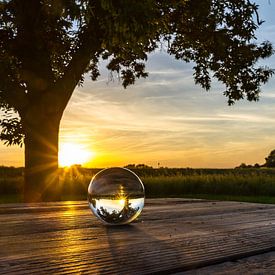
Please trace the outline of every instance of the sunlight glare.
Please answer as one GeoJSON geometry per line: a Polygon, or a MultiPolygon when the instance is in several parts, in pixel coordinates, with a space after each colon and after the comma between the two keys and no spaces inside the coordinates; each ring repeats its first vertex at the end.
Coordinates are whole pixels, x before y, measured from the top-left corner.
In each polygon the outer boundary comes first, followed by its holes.
{"type": "Polygon", "coordinates": [[[118,202],[119,205],[124,207],[125,205],[125,199],[123,198],[121,199],[119,199],[118,202]]]}
{"type": "Polygon", "coordinates": [[[85,149],[83,145],[71,143],[65,143],[60,145],[59,156],[59,165],[62,167],[66,167],[74,165],[82,165],[88,162],[94,155],[94,153],[85,149]]]}

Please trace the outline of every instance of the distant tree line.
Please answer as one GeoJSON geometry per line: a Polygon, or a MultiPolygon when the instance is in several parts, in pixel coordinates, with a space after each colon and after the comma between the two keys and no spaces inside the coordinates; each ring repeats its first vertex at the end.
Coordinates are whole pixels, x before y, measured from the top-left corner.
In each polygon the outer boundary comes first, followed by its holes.
{"type": "Polygon", "coordinates": [[[124,168],[131,169],[153,169],[153,167],[151,166],[149,166],[145,164],[129,164],[125,166],[124,167],[124,168]]]}
{"type": "Polygon", "coordinates": [[[261,165],[257,163],[253,165],[248,165],[244,163],[242,163],[238,166],[235,168],[262,168],[260,167],[274,168],[275,166],[275,148],[274,151],[273,149],[265,159],[265,163],[261,165]]]}
{"type": "Polygon", "coordinates": [[[257,163],[253,164],[255,165],[251,164],[242,163],[238,166],[234,168],[257,168],[264,167],[264,165],[261,165],[257,163]]]}

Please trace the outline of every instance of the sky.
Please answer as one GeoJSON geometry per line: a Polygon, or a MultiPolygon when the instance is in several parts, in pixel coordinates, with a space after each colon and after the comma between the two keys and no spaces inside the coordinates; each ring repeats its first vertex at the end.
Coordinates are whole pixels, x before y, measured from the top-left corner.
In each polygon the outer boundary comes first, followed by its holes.
{"type": "MultiPolygon", "coordinates": [[[[253,164],[257,163],[264,164],[264,159],[275,147],[275,76],[262,89],[262,93],[259,102],[238,101],[234,106],[227,106],[227,99],[222,95],[223,85],[213,81],[210,92],[206,92],[199,86],[194,84],[192,66],[176,59],[159,50],[149,56],[147,64],[148,78],[137,81],[135,85],[124,89],[118,79],[111,80],[109,73],[104,69],[105,65],[102,61],[100,65],[102,73],[96,83],[86,77],[84,86],[76,89],[65,111],[61,122],[60,137],[60,147],[65,144],[76,144],[89,154],[82,166],[91,167],[101,167],[122,166],[132,163],[143,163],[154,166],[206,168],[232,168],[242,163],[253,164]]],[[[260,28],[257,35],[259,41],[268,40],[275,44],[275,1],[262,0],[257,2],[260,6],[259,15],[265,22],[260,28]]],[[[0,165],[13,166],[24,166],[24,149],[17,147],[7,147],[0,143],[0,165]]],[[[275,56],[261,62],[275,69],[275,56]]]]}

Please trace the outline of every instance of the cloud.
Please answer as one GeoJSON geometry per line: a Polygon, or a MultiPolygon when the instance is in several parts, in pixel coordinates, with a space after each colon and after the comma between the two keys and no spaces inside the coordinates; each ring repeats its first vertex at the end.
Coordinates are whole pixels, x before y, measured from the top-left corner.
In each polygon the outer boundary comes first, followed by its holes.
{"type": "MultiPolygon", "coordinates": [[[[106,84],[93,92],[88,91],[88,87],[92,88],[92,83],[88,83],[84,88],[76,91],[62,121],[62,137],[69,136],[74,139],[80,136],[81,142],[90,144],[104,156],[113,158],[115,163],[124,164],[140,161],[155,165],[158,161],[171,166],[223,167],[237,165],[245,151],[250,152],[249,147],[256,148],[255,142],[260,142],[264,140],[271,147],[272,139],[263,138],[265,132],[274,135],[275,131],[271,126],[274,122],[274,112],[266,107],[264,103],[244,103],[228,108],[222,101],[214,101],[208,94],[204,94],[193,87],[194,93],[185,95],[179,92],[177,88],[170,83],[171,94],[164,89],[156,88],[149,85],[152,93],[142,91],[144,85],[140,83],[125,93],[120,87],[115,86],[113,92],[106,84]]],[[[155,73],[156,77],[150,82],[158,82],[158,77],[162,78],[162,74],[155,73]]],[[[101,159],[101,163],[106,165],[113,162],[101,159]]],[[[213,95],[220,97],[217,93],[213,95]]]]}

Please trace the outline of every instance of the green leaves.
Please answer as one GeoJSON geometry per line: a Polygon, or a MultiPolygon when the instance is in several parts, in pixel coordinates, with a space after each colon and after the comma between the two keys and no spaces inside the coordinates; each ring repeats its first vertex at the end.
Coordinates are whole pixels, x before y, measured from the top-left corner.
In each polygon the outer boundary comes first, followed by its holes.
{"type": "Polygon", "coordinates": [[[273,52],[272,45],[268,42],[264,42],[259,45],[255,44],[255,31],[260,23],[257,11],[258,6],[248,1],[205,1],[200,5],[199,1],[191,1],[185,4],[185,11],[180,14],[177,9],[173,13],[173,23],[171,26],[171,32],[174,31],[174,38],[171,42],[171,46],[168,51],[178,59],[188,62],[192,61],[196,63],[194,67],[194,76],[196,84],[200,84],[205,90],[210,90],[212,80],[209,76],[212,71],[214,77],[224,84],[225,88],[223,92],[228,99],[228,104],[231,105],[236,101],[245,98],[250,101],[258,100],[260,91],[261,84],[265,83],[274,74],[274,70],[266,67],[258,68],[256,64],[259,59],[269,57],[273,52]],[[255,15],[257,19],[255,22],[255,15]]]}
{"type": "Polygon", "coordinates": [[[22,147],[24,140],[24,135],[22,125],[19,118],[15,117],[11,118],[7,118],[0,120],[0,126],[2,129],[1,133],[0,134],[0,140],[3,140],[5,145],[9,146],[14,145],[18,145],[21,147],[22,147]]]}

